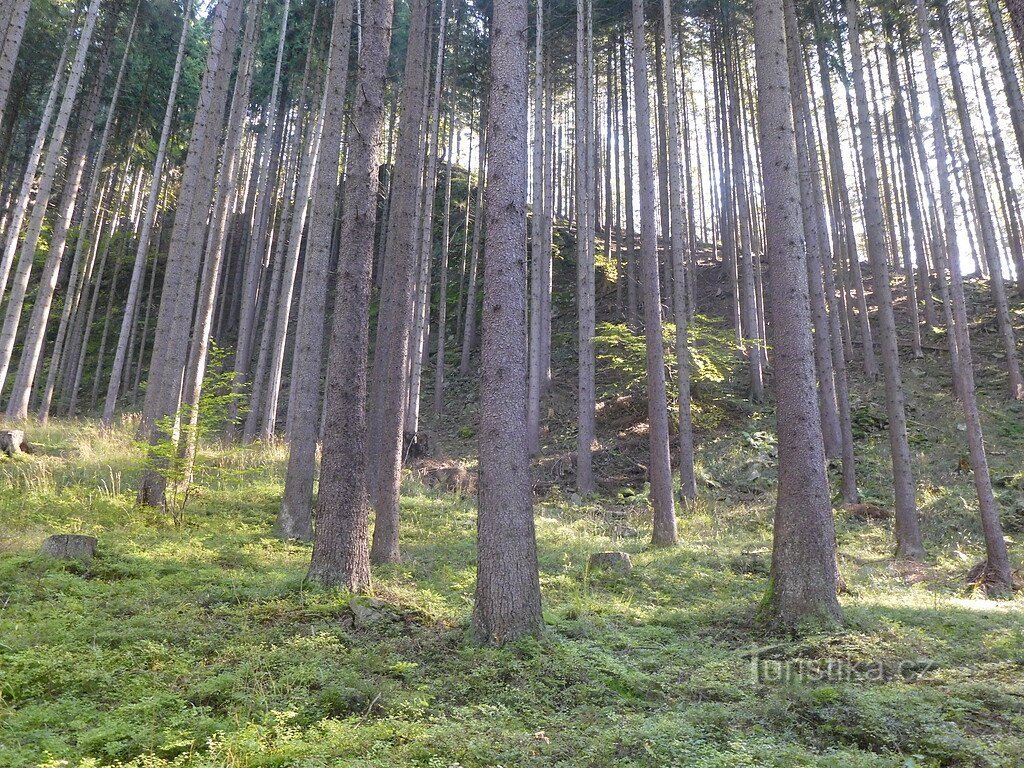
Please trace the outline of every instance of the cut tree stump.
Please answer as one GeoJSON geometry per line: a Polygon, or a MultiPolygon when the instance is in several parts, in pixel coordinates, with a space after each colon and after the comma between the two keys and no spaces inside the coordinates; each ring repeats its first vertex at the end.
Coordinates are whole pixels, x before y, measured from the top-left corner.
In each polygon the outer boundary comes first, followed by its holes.
{"type": "Polygon", "coordinates": [[[603,552],[590,554],[589,563],[589,568],[591,571],[600,570],[607,571],[622,575],[628,574],[632,569],[631,559],[628,553],[624,552],[603,552]]]}
{"type": "Polygon", "coordinates": [[[59,534],[48,537],[41,546],[41,553],[62,560],[81,559],[90,560],[95,556],[98,540],[92,536],[69,534],[59,534]]]}
{"type": "Polygon", "coordinates": [[[25,438],[25,433],[21,430],[12,429],[0,431],[0,450],[9,457],[13,457],[21,453],[32,453],[32,448],[25,438]]]}

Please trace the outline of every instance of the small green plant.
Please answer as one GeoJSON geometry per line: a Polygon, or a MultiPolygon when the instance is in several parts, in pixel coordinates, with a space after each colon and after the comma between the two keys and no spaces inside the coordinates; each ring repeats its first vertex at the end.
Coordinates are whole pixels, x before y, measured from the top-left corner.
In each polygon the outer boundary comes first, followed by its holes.
{"type": "MultiPolygon", "coordinates": [[[[734,334],[720,320],[703,315],[697,315],[689,324],[687,330],[690,365],[691,398],[695,417],[708,417],[704,420],[716,421],[712,416],[717,410],[715,403],[727,394],[726,387],[741,361],[734,334]]],[[[624,393],[640,395],[645,391],[647,372],[645,335],[632,329],[626,323],[600,323],[594,339],[597,359],[604,375],[601,395],[605,398],[618,397],[624,393]]],[[[666,350],[667,383],[669,400],[674,404],[678,399],[678,368],[675,356],[675,324],[666,322],[663,326],[662,340],[666,350]]]]}
{"type": "Polygon", "coordinates": [[[202,446],[223,427],[233,404],[238,404],[238,410],[242,411],[243,394],[233,386],[234,374],[230,367],[224,365],[228,353],[211,340],[201,393],[197,404],[183,403],[175,413],[156,421],[157,434],[163,436],[158,441],[141,446],[145,454],[144,469],[158,473],[164,479],[165,487],[163,506],[177,528],[184,523],[186,511],[192,501],[209,484],[215,472],[221,481],[225,468],[208,461],[202,452],[202,446]]]}

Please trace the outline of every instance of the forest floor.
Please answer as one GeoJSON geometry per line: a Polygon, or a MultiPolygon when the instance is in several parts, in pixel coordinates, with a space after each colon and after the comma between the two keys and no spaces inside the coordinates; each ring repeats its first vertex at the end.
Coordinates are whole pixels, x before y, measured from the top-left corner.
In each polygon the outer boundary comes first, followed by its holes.
{"type": "MultiPolygon", "coordinates": [[[[744,398],[742,370],[696,385],[698,502],[679,513],[680,547],[649,550],[650,521],[645,496],[646,408],[626,343],[621,360],[601,363],[597,470],[602,493],[582,500],[573,493],[575,348],[572,296],[555,293],[554,389],[545,402],[545,434],[535,477],[538,544],[547,633],[499,650],[474,646],[466,637],[475,575],[474,500],[451,489],[473,490],[476,396],[472,380],[450,379],[444,421],[426,423],[431,456],[418,462],[403,484],[401,565],[375,569],[373,595],[360,599],[303,583],[311,547],[277,540],[270,533],[281,494],[286,450],[282,445],[203,449],[196,492],[176,525],[166,513],[133,504],[142,453],[132,440],[132,417],[107,433],[87,419],[29,429],[36,454],[0,461],[0,764],[3,768],[330,766],[465,768],[536,766],[592,767],[991,766],[1024,766],[1024,598],[990,601],[970,587],[966,575],[984,554],[959,408],[949,395],[950,373],[940,337],[928,337],[925,359],[903,361],[927,564],[892,561],[891,483],[882,386],[854,375],[851,400],[863,507],[836,510],[846,628],[792,639],[765,635],[756,618],[768,582],[775,475],[774,414],[744,398]],[[55,562],[37,554],[42,539],[58,531],[97,535],[98,556],[88,564],[55,562]],[[626,576],[588,570],[590,553],[628,551],[635,567],[626,576]]],[[[995,321],[976,290],[975,355],[992,472],[1014,563],[1024,563],[1024,404],[1006,402],[995,321]]],[[[728,313],[711,267],[700,282],[700,306],[711,314],[728,313]]],[[[557,259],[558,285],[573,283],[571,260],[557,259]]],[[[603,280],[598,307],[605,320],[614,297],[603,280]]]]}
{"type": "MultiPolygon", "coordinates": [[[[282,446],[204,450],[204,484],[177,527],[161,512],[137,508],[132,501],[139,462],[129,423],[105,434],[92,422],[59,422],[29,433],[39,452],[0,464],[0,766],[431,766],[729,766],[1024,766],[1024,599],[994,602],[972,592],[964,576],[983,554],[956,408],[945,394],[948,375],[940,353],[905,366],[927,565],[893,562],[884,414],[877,387],[858,382],[854,403],[862,490],[870,507],[836,511],[847,628],[793,639],[765,636],[755,620],[769,565],[775,454],[770,409],[736,408],[727,427],[697,435],[701,501],[680,513],[680,547],[651,551],[643,493],[619,492],[581,501],[559,486],[546,487],[536,509],[546,636],[499,650],[473,646],[466,635],[475,576],[473,501],[408,480],[403,501],[402,565],[377,569],[373,596],[359,599],[303,584],[310,548],[270,536],[286,457],[282,446]],[[90,564],[62,563],[37,555],[42,538],[57,531],[98,535],[98,555],[90,564]],[[588,556],[604,550],[626,550],[635,566],[627,576],[587,571],[588,556]]],[[[1024,409],[1001,400],[995,383],[982,394],[994,475],[1015,563],[1024,562],[1024,409]]]]}

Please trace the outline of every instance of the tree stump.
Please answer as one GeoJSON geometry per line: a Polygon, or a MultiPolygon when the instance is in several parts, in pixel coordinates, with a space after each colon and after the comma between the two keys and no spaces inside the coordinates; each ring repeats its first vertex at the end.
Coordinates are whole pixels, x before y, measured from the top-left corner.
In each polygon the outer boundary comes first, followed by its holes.
{"type": "Polygon", "coordinates": [[[625,552],[603,552],[590,554],[589,563],[589,569],[592,571],[601,570],[611,572],[620,575],[628,574],[632,569],[632,564],[629,554],[625,552]]]}
{"type": "Polygon", "coordinates": [[[48,537],[41,546],[41,553],[61,560],[68,560],[75,559],[90,560],[95,556],[98,540],[92,536],[69,534],[58,534],[48,537]]]}
{"type": "Polygon", "coordinates": [[[21,453],[31,453],[31,447],[25,438],[24,432],[21,430],[12,429],[0,431],[0,450],[9,457],[13,457],[21,453]]]}

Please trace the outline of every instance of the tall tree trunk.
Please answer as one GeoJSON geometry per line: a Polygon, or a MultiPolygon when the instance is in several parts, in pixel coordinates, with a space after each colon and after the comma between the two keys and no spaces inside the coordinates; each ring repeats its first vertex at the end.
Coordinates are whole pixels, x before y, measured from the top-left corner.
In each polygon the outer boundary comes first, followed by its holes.
{"type": "Polygon", "coordinates": [[[586,0],[576,0],[575,121],[576,234],[578,335],[579,362],[578,369],[578,421],[576,483],[579,494],[587,495],[595,490],[592,462],[596,413],[594,336],[595,332],[595,269],[593,180],[590,174],[593,136],[592,89],[588,65],[590,36],[591,8],[586,0]]]}
{"type": "Polygon", "coordinates": [[[407,440],[413,440],[419,429],[419,420],[423,368],[429,333],[431,270],[433,258],[433,226],[437,179],[437,163],[441,131],[440,112],[446,47],[448,6],[446,0],[442,0],[440,11],[431,113],[428,133],[426,167],[420,218],[421,231],[418,278],[416,282],[416,298],[413,322],[410,338],[408,392],[403,432],[407,440]]]}
{"type": "MultiPolygon", "coordinates": [[[[144,215],[142,220],[129,287],[110,379],[104,404],[102,422],[106,427],[111,424],[120,391],[120,379],[128,351],[127,342],[135,325],[135,308],[139,301],[161,186],[163,171],[176,105],[188,34],[191,24],[192,2],[188,0],[185,6],[169,93],[167,98],[162,126],[152,173],[152,177],[144,215]]],[[[52,393],[52,388],[48,381],[47,392],[52,393]]]]}
{"type": "MultiPolygon", "coordinates": [[[[1012,574],[1006,543],[1000,523],[984,446],[984,438],[974,383],[974,376],[963,283],[961,274],[955,214],[949,181],[948,150],[945,130],[940,115],[942,100],[929,31],[929,20],[924,0],[917,0],[917,17],[930,96],[933,104],[932,129],[942,208],[945,222],[946,257],[950,271],[950,282],[956,326],[956,337],[949,342],[958,348],[960,391],[964,409],[969,450],[986,547],[987,558],[983,580],[991,591],[1000,593],[1012,590],[1012,574]]],[[[943,18],[943,33],[948,33],[948,18],[943,18]]],[[[950,66],[957,66],[951,56],[950,66]]]]}
{"type": "MultiPolygon", "coordinates": [[[[39,281],[32,313],[22,348],[22,352],[7,409],[7,418],[16,420],[27,418],[30,398],[46,334],[53,297],[61,267],[68,231],[84,168],[84,163],[73,175],[68,172],[63,193],[64,198],[53,234],[50,239],[48,257],[39,281]]],[[[84,232],[91,228],[95,215],[94,209],[105,155],[133,42],[140,5],[137,5],[128,33],[122,58],[108,108],[105,124],[95,156],[95,164],[83,210],[83,219],[80,223],[78,241],[83,241],[84,232]]],[[[80,139],[87,144],[91,136],[93,119],[97,108],[105,74],[103,65],[96,80],[87,106],[80,120],[85,122],[79,127],[80,139]]],[[[78,263],[73,263],[71,270],[75,281],[78,263]]],[[[104,54],[104,61],[109,61],[109,44],[104,54]]],[[[81,252],[76,243],[75,258],[79,257],[81,252]]]]}
{"type": "Polygon", "coordinates": [[[544,0],[536,0],[535,51],[533,82],[533,107],[532,184],[531,199],[532,205],[529,284],[530,288],[527,433],[530,453],[534,455],[540,451],[541,392],[543,387],[542,363],[543,275],[544,221],[547,202],[544,193],[546,171],[545,166],[546,140],[544,97],[544,0]]]}
{"type": "Polygon", "coordinates": [[[313,194],[313,207],[307,243],[292,365],[288,419],[289,454],[283,500],[277,517],[276,532],[280,537],[307,540],[312,536],[312,506],[317,440],[321,408],[321,366],[332,236],[339,195],[338,176],[352,28],[353,0],[342,0],[335,5],[324,100],[324,126],[313,194]]]}
{"type": "Polygon", "coordinates": [[[428,0],[412,0],[411,14],[393,192],[396,196],[392,204],[385,269],[388,276],[382,287],[374,369],[374,398],[370,424],[378,437],[375,504],[376,514],[371,553],[372,563],[399,562],[399,503],[403,445],[408,353],[414,303],[414,288],[419,244],[419,205],[424,155],[421,129],[424,117],[427,69],[428,0]]]}
{"type": "MultiPolygon", "coordinates": [[[[456,133],[456,114],[454,108],[449,116],[449,133],[447,141],[447,154],[441,242],[440,277],[439,279],[437,333],[434,378],[433,414],[436,421],[442,417],[444,402],[445,360],[448,317],[449,258],[451,246],[451,207],[453,170],[459,155],[458,151],[461,146],[461,134],[456,133]]],[[[467,203],[468,201],[468,183],[467,185],[467,203]]]]}
{"type": "Polygon", "coordinates": [[[279,113],[281,98],[281,78],[290,10],[290,0],[284,0],[278,36],[274,73],[270,97],[266,105],[263,123],[264,130],[273,131],[273,139],[261,160],[255,187],[257,196],[253,219],[253,233],[246,253],[240,302],[240,315],[234,365],[233,398],[228,407],[228,434],[234,436],[238,417],[237,398],[249,382],[252,358],[252,349],[258,321],[258,303],[261,280],[266,274],[272,249],[269,243],[271,227],[271,215],[284,139],[283,131],[288,115],[279,113]]]}
{"type": "Polygon", "coordinates": [[[864,64],[860,41],[859,0],[847,0],[847,15],[850,26],[851,73],[856,93],[860,152],[863,162],[865,191],[864,202],[868,253],[873,279],[873,292],[878,308],[882,361],[884,372],[896,508],[895,513],[896,555],[911,560],[923,559],[924,553],[918,522],[913,472],[907,430],[903,388],[892,299],[888,257],[885,247],[878,175],[864,75],[864,64]]]}
{"type": "Polygon", "coordinates": [[[999,252],[985,180],[981,169],[979,152],[971,120],[971,115],[964,91],[956,50],[947,11],[940,10],[943,37],[954,99],[962,133],[966,158],[977,216],[985,259],[988,266],[990,285],[996,309],[996,315],[1007,369],[1010,397],[1016,400],[1024,400],[1024,377],[1021,373],[1016,348],[1016,336],[1010,316],[999,252]]]}
{"type": "MultiPolygon", "coordinates": [[[[479,160],[474,223],[465,304],[461,354],[459,372],[464,376],[469,374],[472,351],[476,341],[476,324],[478,297],[479,260],[481,241],[484,224],[483,201],[487,170],[486,165],[487,129],[485,125],[479,144],[479,160]]],[[[481,117],[485,122],[487,117],[481,117]]]]}
{"type": "Polygon", "coordinates": [[[366,423],[369,317],[378,193],[380,181],[378,168],[384,112],[384,94],[392,27],[393,3],[388,0],[367,0],[363,18],[363,44],[360,51],[348,136],[341,242],[346,244],[349,257],[340,261],[335,283],[335,301],[325,395],[326,419],[312,558],[309,571],[310,580],[358,592],[370,587],[367,430],[366,423]]]}
{"type": "Polygon", "coordinates": [[[674,278],[672,295],[674,319],[676,328],[675,350],[677,362],[679,465],[680,473],[680,494],[684,503],[696,498],[696,485],[693,460],[693,443],[690,389],[690,362],[688,336],[688,277],[685,263],[684,194],[688,210],[692,211],[693,198],[683,186],[679,116],[679,87],[676,68],[676,51],[671,22],[671,0],[662,0],[662,31],[665,42],[667,81],[668,167],[671,241],[670,246],[672,267],[674,278]]]}
{"type": "MultiPolygon", "coordinates": [[[[878,369],[859,255],[857,250],[850,195],[850,190],[840,138],[829,67],[820,15],[821,11],[815,5],[815,35],[818,41],[817,47],[823,93],[825,125],[833,192],[837,199],[833,215],[842,216],[842,243],[840,249],[844,254],[854,282],[853,287],[856,291],[856,300],[865,375],[872,380],[878,377],[878,369]]],[[[849,306],[852,313],[852,301],[849,306]]]]}
{"type": "Polygon", "coordinates": [[[809,619],[837,624],[842,618],[838,602],[835,536],[818,411],[816,407],[810,311],[804,237],[799,200],[799,180],[782,0],[755,0],[754,29],[765,207],[773,213],[767,217],[766,242],[771,275],[770,288],[771,316],[774,324],[779,478],[774,521],[772,566],[769,589],[764,605],[769,621],[789,628],[809,619]]]}
{"type": "Polygon", "coordinates": [[[27,21],[31,0],[16,0],[3,9],[10,14],[9,18],[0,23],[0,27],[6,25],[5,33],[0,38],[0,123],[2,125],[14,71],[27,21]]]}
{"type": "MultiPolygon", "coordinates": [[[[51,193],[55,182],[65,136],[69,126],[72,111],[85,74],[87,56],[94,30],[100,14],[100,0],[91,0],[80,35],[75,57],[47,149],[46,160],[40,175],[32,213],[24,241],[21,246],[18,264],[8,301],[2,330],[0,334],[0,389],[2,389],[9,369],[36,250],[40,237],[51,193]]],[[[17,243],[17,233],[12,228],[11,241],[17,243]]]]}
{"type": "Polygon", "coordinates": [[[832,305],[836,294],[830,259],[817,146],[811,124],[808,82],[803,66],[800,35],[793,2],[784,2],[784,12],[789,56],[788,65],[794,122],[808,278],[809,297],[814,333],[814,354],[818,383],[818,400],[826,457],[840,455],[842,460],[842,496],[844,502],[851,504],[860,501],[856,483],[856,472],[849,399],[849,389],[841,326],[836,308],[832,305]],[[836,452],[830,454],[830,442],[836,452]]]}
{"type": "Polygon", "coordinates": [[[542,620],[526,421],[526,215],[528,82],[527,69],[527,4],[525,0],[500,0],[494,4],[491,39],[491,73],[487,160],[490,167],[486,198],[487,236],[485,262],[480,422],[480,485],[478,502],[477,579],[472,622],[474,634],[479,641],[501,644],[541,631],[542,620]]]}
{"type": "MultiPolygon", "coordinates": [[[[213,13],[211,38],[187,155],[182,174],[182,183],[166,266],[147,389],[139,431],[141,439],[147,439],[154,445],[169,437],[160,426],[160,421],[177,413],[198,286],[194,278],[200,271],[200,261],[213,189],[217,153],[220,146],[231,71],[242,11],[242,0],[219,0],[213,13]]],[[[139,502],[147,504],[163,504],[165,483],[157,468],[145,472],[139,491],[139,502]]]]}
{"type": "Polygon", "coordinates": [[[643,0],[633,0],[632,9],[634,89],[635,97],[640,203],[640,258],[642,271],[647,370],[648,415],[650,450],[649,474],[654,522],[652,544],[656,546],[670,546],[677,543],[678,536],[672,487],[662,324],[657,247],[656,207],[648,82],[648,71],[643,0]]]}

